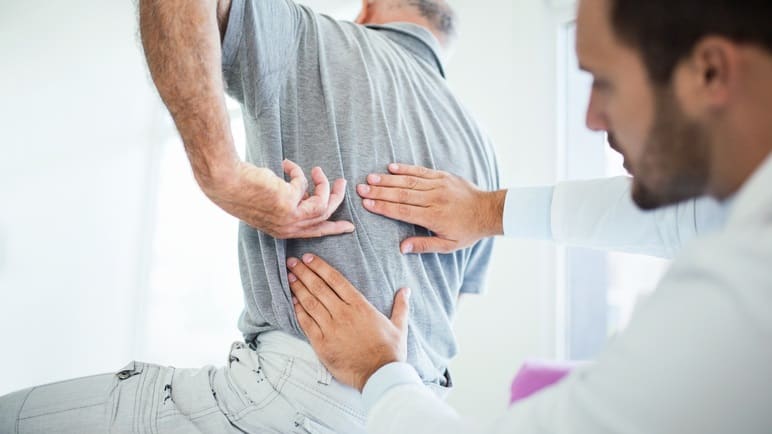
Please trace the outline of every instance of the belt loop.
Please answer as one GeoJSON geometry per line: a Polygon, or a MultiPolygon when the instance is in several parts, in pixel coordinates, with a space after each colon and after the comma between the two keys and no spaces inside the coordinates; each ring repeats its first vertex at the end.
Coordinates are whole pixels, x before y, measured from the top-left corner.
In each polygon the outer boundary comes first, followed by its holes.
{"type": "Polygon", "coordinates": [[[318,363],[318,368],[317,383],[327,386],[332,382],[332,374],[324,367],[322,363],[318,363]]]}

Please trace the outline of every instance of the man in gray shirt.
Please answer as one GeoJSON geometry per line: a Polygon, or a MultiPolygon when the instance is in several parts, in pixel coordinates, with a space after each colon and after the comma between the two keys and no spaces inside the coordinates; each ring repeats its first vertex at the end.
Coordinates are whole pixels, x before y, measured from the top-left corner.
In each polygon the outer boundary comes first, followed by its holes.
{"type": "Polygon", "coordinates": [[[363,432],[364,413],[358,393],[330,378],[306,342],[295,317],[285,260],[309,252],[330,259],[381,313],[390,313],[396,287],[414,288],[407,344],[408,360],[429,387],[442,396],[450,385],[447,365],[457,351],[451,325],[459,294],[482,292],[493,241],[483,240],[451,254],[403,255],[396,246],[407,236],[432,236],[426,229],[372,214],[362,207],[354,189],[367,184],[365,176],[397,161],[455,172],[486,190],[499,189],[495,156],[490,142],[445,83],[444,55],[453,37],[453,13],[443,0],[365,0],[357,23],[337,21],[288,0],[144,0],[140,2],[142,36],[152,76],[183,138],[195,175],[204,192],[222,208],[240,219],[239,249],[245,308],[238,324],[246,341],[232,346],[228,367],[182,370],[134,362],[116,374],[40,388],[11,395],[15,424],[22,420],[50,429],[50,402],[56,393],[65,393],[67,403],[57,403],[57,424],[68,411],[73,432],[93,431],[104,424],[119,431],[133,425],[222,432],[232,426],[247,432],[363,432]],[[223,100],[223,88],[242,105],[248,139],[247,162],[237,161],[223,100]],[[113,415],[104,421],[77,405],[85,392],[113,415]],[[309,195],[302,169],[317,166],[311,172],[314,188],[309,195]],[[288,183],[277,175],[283,172],[291,177],[288,183]],[[327,174],[339,179],[330,187],[327,174]]]}
{"type": "MultiPolygon", "coordinates": [[[[449,171],[456,170],[479,186],[498,186],[494,153],[487,139],[446,85],[440,43],[428,29],[404,22],[365,27],[320,16],[303,7],[283,0],[233,1],[223,44],[223,70],[228,93],[242,103],[248,136],[247,159],[257,165],[279,171],[284,158],[305,167],[320,166],[328,175],[363,184],[367,173],[384,168],[392,161],[415,162],[449,171]]],[[[333,217],[353,222],[356,232],[330,237],[282,241],[242,223],[239,238],[242,277],[247,305],[239,325],[249,342],[262,331],[277,329],[303,338],[294,318],[284,260],[310,252],[333,260],[381,312],[390,312],[395,287],[415,287],[410,337],[408,341],[409,359],[427,382],[441,384],[448,361],[456,351],[450,322],[459,293],[480,293],[492,245],[487,241],[450,255],[401,255],[397,248],[399,240],[415,234],[429,235],[425,229],[382,218],[365,210],[359,200],[346,200],[333,217]]]]}

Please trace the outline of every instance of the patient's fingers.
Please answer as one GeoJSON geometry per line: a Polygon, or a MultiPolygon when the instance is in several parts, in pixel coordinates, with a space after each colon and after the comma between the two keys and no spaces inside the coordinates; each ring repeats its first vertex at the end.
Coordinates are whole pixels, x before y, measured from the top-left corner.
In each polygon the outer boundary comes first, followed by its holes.
{"type": "Polygon", "coordinates": [[[332,320],[332,316],[329,310],[327,309],[322,301],[318,299],[298,277],[290,272],[289,277],[290,287],[293,294],[309,315],[323,328],[328,326],[332,320]]]}
{"type": "Polygon", "coordinates": [[[429,206],[429,198],[425,192],[401,188],[387,188],[361,184],[357,186],[357,192],[362,198],[372,199],[404,204],[420,206],[424,207],[429,206]]]}
{"type": "Polygon", "coordinates": [[[298,323],[308,338],[313,342],[323,339],[324,334],[321,328],[311,316],[304,308],[300,302],[297,300],[293,303],[298,323]]]}
{"type": "Polygon", "coordinates": [[[413,205],[401,204],[384,201],[368,199],[363,199],[363,206],[369,211],[389,218],[425,227],[429,226],[431,216],[428,208],[413,205]]]}
{"type": "Polygon", "coordinates": [[[326,175],[323,170],[319,167],[314,167],[311,172],[313,183],[314,181],[314,192],[313,197],[317,197],[320,203],[325,205],[329,202],[330,194],[330,186],[329,181],[326,175]]]}
{"type": "Polygon", "coordinates": [[[347,182],[346,180],[341,178],[336,180],[333,185],[332,191],[329,197],[329,201],[327,213],[328,217],[334,213],[339,207],[343,201],[345,197],[347,182]]]}
{"type": "Polygon", "coordinates": [[[310,225],[311,226],[298,226],[292,238],[302,239],[303,238],[315,238],[354,232],[355,228],[354,225],[348,221],[323,221],[323,222],[310,225]]]}
{"type": "Polygon", "coordinates": [[[329,181],[321,168],[315,167],[312,171],[312,179],[314,183],[314,193],[308,198],[301,201],[298,207],[297,212],[300,217],[304,219],[311,219],[324,218],[326,213],[329,199],[330,191],[329,181]]]}
{"type": "Polygon", "coordinates": [[[292,161],[284,159],[282,166],[285,174],[287,174],[290,178],[290,183],[295,189],[298,194],[298,197],[303,197],[308,188],[308,182],[302,168],[292,161]]]}
{"type": "Polygon", "coordinates": [[[303,261],[308,268],[317,276],[323,280],[327,289],[335,292],[341,301],[349,304],[364,298],[358,290],[337,270],[331,266],[322,259],[315,255],[309,254],[303,255],[303,261]]]}

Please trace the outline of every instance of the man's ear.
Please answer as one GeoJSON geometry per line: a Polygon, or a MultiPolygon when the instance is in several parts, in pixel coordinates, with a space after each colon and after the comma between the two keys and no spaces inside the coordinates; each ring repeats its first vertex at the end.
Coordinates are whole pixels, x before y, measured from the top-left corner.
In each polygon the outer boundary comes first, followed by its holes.
{"type": "Polygon", "coordinates": [[[362,0],[362,5],[361,10],[354,22],[360,25],[364,25],[371,22],[371,18],[373,11],[373,6],[374,0],[362,0]]]}
{"type": "Polygon", "coordinates": [[[739,54],[738,49],[733,42],[721,37],[705,37],[696,44],[692,55],[697,91],[703,103],[710,109],[718,109],[726,105],[738,85],[737,81],[740,73],[739,54]]]}

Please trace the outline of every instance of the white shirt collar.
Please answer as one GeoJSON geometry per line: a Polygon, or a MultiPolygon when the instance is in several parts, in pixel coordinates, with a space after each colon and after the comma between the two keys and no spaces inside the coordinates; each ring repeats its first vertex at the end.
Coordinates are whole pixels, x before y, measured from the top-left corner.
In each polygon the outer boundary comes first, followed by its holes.
{"type": "Polygon", "coordinates": [[[772,153],[766,159],[746,182],[732,200],[727,226],[732,228],[740,226],[746,226],[749,224],[757,224],[766,221],[772,220],[772,153]]]}

